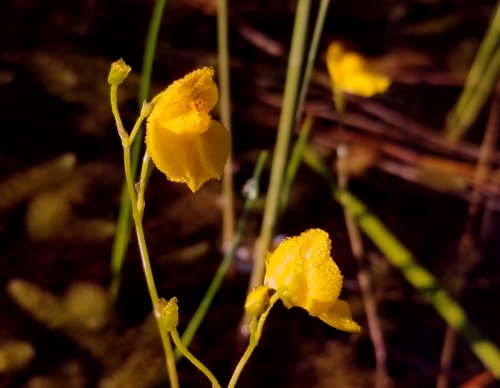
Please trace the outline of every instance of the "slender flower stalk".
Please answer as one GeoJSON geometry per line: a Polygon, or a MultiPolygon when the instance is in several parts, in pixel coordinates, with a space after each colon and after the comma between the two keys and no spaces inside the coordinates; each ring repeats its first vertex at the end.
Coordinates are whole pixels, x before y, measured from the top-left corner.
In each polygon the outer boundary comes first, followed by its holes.
{"type": "MultiPolygon", "coordinates": [[[[108,291],[111,302],[115,305],[119,290],[121,278],[121,270],[129,242],[132,229],[131,211],[126,187],[126,183],[123,184],[120,201],[120,207],[117,222],[117,227],[113,244],[111,258],[111,279],[108,291]]],[[[163,13],[167,0],[155,0],[154,6],[150,22],[143,55],[142,69],[139,87],[138,100],[139,105],[149,98],[149,92],[155,49],[163,13]]],[[[134,178],[137,166],[142,141],[138,141],[133,144],[131,151],[131,162],[132,174],[134,178]]],[[[138,130],[139,138],[142,138],[142,131],[138,130]]]]}
{"type": "MultiPolygon", "coordinates": [[[[250,357],[253,351],[258,344],[260,338],[262,333],[263,326],[269,314],[271,309],[274,304],[279,298],[277,294],[274,294],[269,301],[269,306],[267,310],[259,317],[255,334],[251,332],[250,339],[250,343],[235,369],[229,383],[227,388],[234,388],[239,377],[243,369],[250,357]]],[[[254,315],[251,320],[253,321],[256,319],[254,315]]]]}
{"type": "Polygon", "coordinates": [[[155,318],[157,323],[165,353],[167,369],[169,373],[170,384],[172,388],[179,388],[178,380],[173,351],[168,335],[161,321],[161,316],[159,312],[159,300],[152,272],[144,235],[142,224],[142,211],[139,210],[132,174],[130,158],[131,140],[147,115],[142,112],[135,125],[130,136],[126,136],[117,107],[117,84],[111,84],[111,103],[112,109],[117,125],[124,149],[124,168],[128,193],[131,203],[132,213],[136,231],[139,248],[148,289],[152,303],[155,318]]]}
{"type": "MultiPolygon", "coordinates": [[[[221,121],[231,135],[231,112],[230,79],[230,72],[228,40],[228,19],[227,0],[217,0],[217,29],[218,51],[218,61],[220,94],[220,111],[221,121]]],[[[228,249],[233,242],[235,225],[234,209],[233,186],[232,157],[230,153],[223,171],[222,184],[222,193],[223,197],[222,212],[222,241],[224,249],[228,249]]]]}
{"type": "MultiPolygon", "coordinates": [[[[275,149],[273,159],[269,186],[259,239],[256,242],[254,249],[254,265],[249,283],[248,290],[252,290],[261,283],[265,272],[264,264],[261,259],[266,251],[270,246],[279,209],[279,204],[288,155],[290,139],[295,123],[295,113],[300,86],[308,26],[311,1],[307,0],[298,0],[297,8],[292,37],[292,41],[288,64],[283,101],[283,107],[281,112],[275,149]]],[[[250,317],[246,313],[242,320],[242,324],[247,324],[250,317]]]]}
{"type": "Polygon", "coordinates": [[[213,388],[221,388],[221,387],[217,380],[210,370],[197,359],[183,344],[176,329],[169,332],[172,337],[173,341],[176,346],[189,361],[194,365],[203,373],[204,373],[211,382],[213,388]]]}
{"type": "MultiPolygon", "coordinates": [[[[370,97],[377,93],[384,92],[390,85],[389,78],[369,67],[365,59],[357,53],[345,51],[342,45],[338,42],[334,42],[329,45],[327,56],[327,66],[331,79],[333,99],[338,116],[340,139],[337,149],[337,184],[341,190],[347,190],[349,181],[348,166],[348,148],[345,142],[345,134],[344,123],[346,107],[344,93],[350,93],[366,97],[370,97]]],[[[390,379],[388,375],[386,366],[387,354],[384,339],[376,306],[370,274],[367,270],[365,252],[360,231],[352,215],[348,210],[347,198],[341,202],[344,209],[344,215],[352,253],[357,263],[358,269],[357,275],[361,290],[362,298],[367,318],[369,332],[375,351],[376,365],[375,388],[383,388],[387,386],[390,379]]]]}
{"type": "MultiPolygon", "coordinates": [[[[218,268],[206,293],[201,302],[191,319],[182,336],[182,341],[188,348],[213,299],[221,284],[231,264],[235,254],[239,246],[253,206],[259,195],[259,180],[265,164],[268,155],[267,151],[262,151],[256,164],[252,177],[247,184],[249,188],[245,202],[243,212],[239,220],[233,242],[230,248],[225,254],[218,268]]],[[[175,354],[177,360],[183,355],[176,349],[175,354]]]]}
{"type": "Polygon", "coordinates": [[[138,184],[138,190],[137,207],[140,213],[141,219],[144,211],[144,196],[147,179],[148,175],[148,171],[149,163],[151,159],[149,154],[146,150],[144,154],[139,183],[138,184]]]}

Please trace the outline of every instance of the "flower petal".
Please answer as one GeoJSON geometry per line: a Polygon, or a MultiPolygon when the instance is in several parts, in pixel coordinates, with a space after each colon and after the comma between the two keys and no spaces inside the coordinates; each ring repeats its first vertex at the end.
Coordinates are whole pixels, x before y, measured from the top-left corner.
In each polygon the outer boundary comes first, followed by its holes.
{"type": "Polygon", "coordinates": [[[382,93],[386,91],[390,84],[389,78],[372,68],[364,57],[357,53],[344,51],[342,45],[338,42],[332,42],[327,51],[327,66],[332,82],[334,89],[365,97],[370,97],[378,93],[382,93]]]}
{"type": "Polygon", "coordinates": [[[222,175],[223,170],[229,155],[231,147],[231,142],[229,133],[220,122],[212,120],[210,127],[203,133],[195,137],[193,141],[193,145],[191,165],[192,171],[191,176],[191,180],[188,184],[193,192],[199,189],[204,182],[210,179],[215,179],[220,180],[222,175]]]}
{"type": "Polygon", "coordinates": [[[218,88],[213,80],[214,72],[213,68],[203,68],[194,71],[188,74],[183,78],[175,81],[164,91],[159,99],[156,103],[154,108],[149,117],[149,121],[154,121],[161,115],[165,109],[169,108],[172,104],[176,104],[180,102],[186,102],[190,100],[199,101],[203,101],[208,111],[214,107],[218,99],[218,88]]]}
{"type": "Polygon", "coordinates": [[[180,182],[187,183],[189,179],[189,170],[190,158],[193,134],[179,134],[164,128],[156,122],[148,122],[146,131],[146,141],[147,149],[153,161],[158,169],[166,175],[169,180],[176,182],[180,182]]]}
{"type": "Polygon", "coordinates": [[[211,117],[208,113],[208,110],[205,103],[201,100],[195,101],[191,99],[173,103],[164,108],[155,118],[148,121],[157,123],[167,129],[180,134],[184,132],[189,133],[197,134],[205,132],[211,124],[211,117]]]}
{"type": "Polygon", "coordinates": [[[213,82],[214,70],[211,68],[203,68],[190,74],[194,74],[193,79],[194,87],[191,92],[190,97],[194,100],[200,100],[204,101],[208,110],[211,111],[216,104],[218,100],[218,89],[214,81],[213,82]]]}
{"type": "Polygon", "coordinates": [[[348,76],[344,80],[343,90],[346,92],[364,97],[370,97],[378,93],[382,93],[386,91],[390,85],[390,82],[387,77],[373,72],[369,72],[365,71],[365,72],[348,76]]]}
{"type": "Polygon", "coordinates": [[[310,229],[299,236],[284,240],[273,253],[266,256],[266,263],[267,267],[264,284],[276,290],[286,307],[298,306],[304,308],[313,316],[318,316],[327,310],[330,306],[336,302],[342,286],[342,277],[338,268],[330,256],[331,242],[327,233],[319,229],[310,229]]]}
{"type": "Polygon", "coordinates": [[[230,151],[230,137],[226,129],[219,123],[212,120],[209,128],[203,134],[176,133],[167,129],[156,122],[148,123],[146,139],[147,148],[157,168],[165,174],[170,181],[187,183],[193,192],[199,189],[204,182],[213,178],[220,179],[225,164],[230,151]]]}
{"type": "Polygon", "coordinates": [[[337,302],[330,307],[326,312],[320,315],[319,314],[319,318],[329,325],[340,330],[351,332],[360,332],[361,330],[360,326],[353,320],[349,306],[347,302],[342,300],[337,300],[337,302]]]}

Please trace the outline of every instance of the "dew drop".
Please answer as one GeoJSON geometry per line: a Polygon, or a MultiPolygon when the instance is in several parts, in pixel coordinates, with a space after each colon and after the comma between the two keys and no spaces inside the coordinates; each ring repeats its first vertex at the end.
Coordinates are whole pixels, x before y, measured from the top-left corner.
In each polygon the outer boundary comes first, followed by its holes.
{"type": "Polygon", "coordinates": [[[242,191],[242,193],[245,198],[249,198],[251,200],[255,200],[257,197],[259,193],[258,181],[252,178],[251,178],[247,180],[243,186],[242,191]]]}

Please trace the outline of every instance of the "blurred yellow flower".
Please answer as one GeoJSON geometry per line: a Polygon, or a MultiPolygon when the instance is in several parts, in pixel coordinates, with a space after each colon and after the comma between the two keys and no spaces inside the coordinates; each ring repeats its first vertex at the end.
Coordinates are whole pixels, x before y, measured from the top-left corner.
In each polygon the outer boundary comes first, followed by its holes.
{"type": "Polygon", "coordinates": [[[212,178],[219,179],[230,152],[230,137],[228,131],[218,122],[211,119],[209,112],[215,105],[218,99],[218,90],[213,78],[214,72],[213,68],[203,68],[190,73],[183,78],[174,82],[160,96],[148,118],[146,140],[147,148],[150,155],[157,168],[165,174],[170,181],[186,183],[193,192],[199,189],[203,183],[212,178]]]}
{"type": "Polygon", "coordinates": [[[378,93],[382,93],[386,91],[390,84],[389,78],[373,69],[369,67],[367,61],[359,54],[352,52],[345,52],[340,42],[332,42],[328,48],[327,53],[327,66],[334,89],[356,95],[366,97],[370,97],[378,93]]]}
{"type": "Polygon", "coordinates": [[[357,332],[361,330],[358,324],[353,321],[349,306],[346,302],[338,299],[342,285],[342,277],[338,268],[330,256],[331,242],[327,233],[319,229],[310,229],[298,236],[286,239],[279,245],[273,253],[267,253],[265,258],[266,266],[266,272],[263,285],[275,290],[287,308],[295,306],[301,307],[307,310],[311,316],[316,316],[331,326],[344,331],[357,332]]]}

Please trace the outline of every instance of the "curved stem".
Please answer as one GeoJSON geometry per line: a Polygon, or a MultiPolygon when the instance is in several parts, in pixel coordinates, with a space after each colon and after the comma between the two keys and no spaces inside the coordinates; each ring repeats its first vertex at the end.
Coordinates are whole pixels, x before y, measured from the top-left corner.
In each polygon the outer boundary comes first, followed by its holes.
{"type": "Polygon", "coordinates": [[[259,341],[261,336],[264,323],[267,318],[274,303],[279,299],[276,293],[270,298],[270,306],[259,318],[255,335],[252,334],[250,337],[249,345],[246,350],[235,369],[227,388],[234,388],[239,377],[244,367],[253,351],[257,345],[259,341]]]}
{"type": "Polygon", "coordinates": [[[183,344],[176,329],[170,331],[174,343],[177,347],[189,361],[198,368],[201,372],[205,374],[212,383],[212,388],[221,388],[221,387],[217,380],[210,370],[203,365],[183,344]]]}
{"type": "Polygon", "coordinates": [[[137,120],[130,134],[129,139],[129,146],[131,146],[136,135],[140,128],[143,121],[147,116],[148,115],[141,115],[137,120]]]}
{"type": "Polygon", "coordinates": [[[161,315],[158,310],[159,306],[159,300],[154,281],[144,235],[141,219],[141,213],[137,207],[137,198],[134,187],[130,163],[130,142],[124,149],[124,165],[128,192],[132,206],[132,213],[136,229],[137,238],[146,280],[147,285],[154,311],[155,319],[156,319],[165,353],[171,388],[178,388],[179,386],[173,351],[168,335],[161,321],[161,315]]]}
{"type": "MultiPolygon", "coordinates": [[[[266,161],[268,153],[264,150],[260,155],[255,167],[251,180],[254,185],[255,191],[248,194],[244,204],[244,209],[240,219],[238,225],[234,239],[230,249],[226,252],[208,289],[196,311],[189,323],[182,336],[182,340],[185,345],[189,346],[211,303],[222,282],[233,259],[237,249],[240,243],[253,205],[258,196],[258,192],[259,180],[266,161]]],[[[176,349],[175,354],[177,360],[183,356],[176,349]]]]}
{"type": "MultiPolygon", "coordinates": [[[[129,242],[132,228],[132,224],[130,218],[131,209],[127,197],[127,191],[126,184],[123,184],[120,203],[120,208],[117,221],[117,228],[113,245],[111,259],[111,280],[109,288],[109,294],[112,302],[116,303],[117,296],[119,291],[121,270],[129,242]]],[[[148,98],[155,48],[164,8],[167,0],[156,0],[153,11],[145,46],[138,98],[139,106],[148,98]]],[[[142,142],[140,141],[135,143],[132,152],[132,159],[131,164],[132,172],[132,176],[135,177],[140,148],[142,142]]],[[[119,117],[118,112],[113,109],[113,113],[118,124],[123,128],[121,121],[116,118],[119,117]]],[[[115,90],[115,105],[116,107],[116,88],[115,90]]],[[[139,130],[139,137],[141,137],[141,131],[139,130]]],[[[112,96],[113,94],[113,85],[112,87],[112,96]]],[[[112,98],[112,107],[113,105],[113,96],[112,98]]],[[[125,145],[122,138],[122,144],[125,145]]]]}
{"type": "Polygon", "coordinates": [[[137,207],[139,211],[141,220],[142,220],[142,216],[144,212],[144,207],[145,205],[144,200],[144,196],[147,178],[148,172],[149,162],[151,158],[147,150],[146,150],[144,154],[139,183],[138,186],[138,192],[137,207]]]}
{"type": "Polygon", "coordinates": [[[111,103],[112,112],[115,119],[118,127],[122,129],[124,129],[122,121],[118,110],[117,103],[117,93],[118,85],[111,85],[110,97],[111,103]]]}

